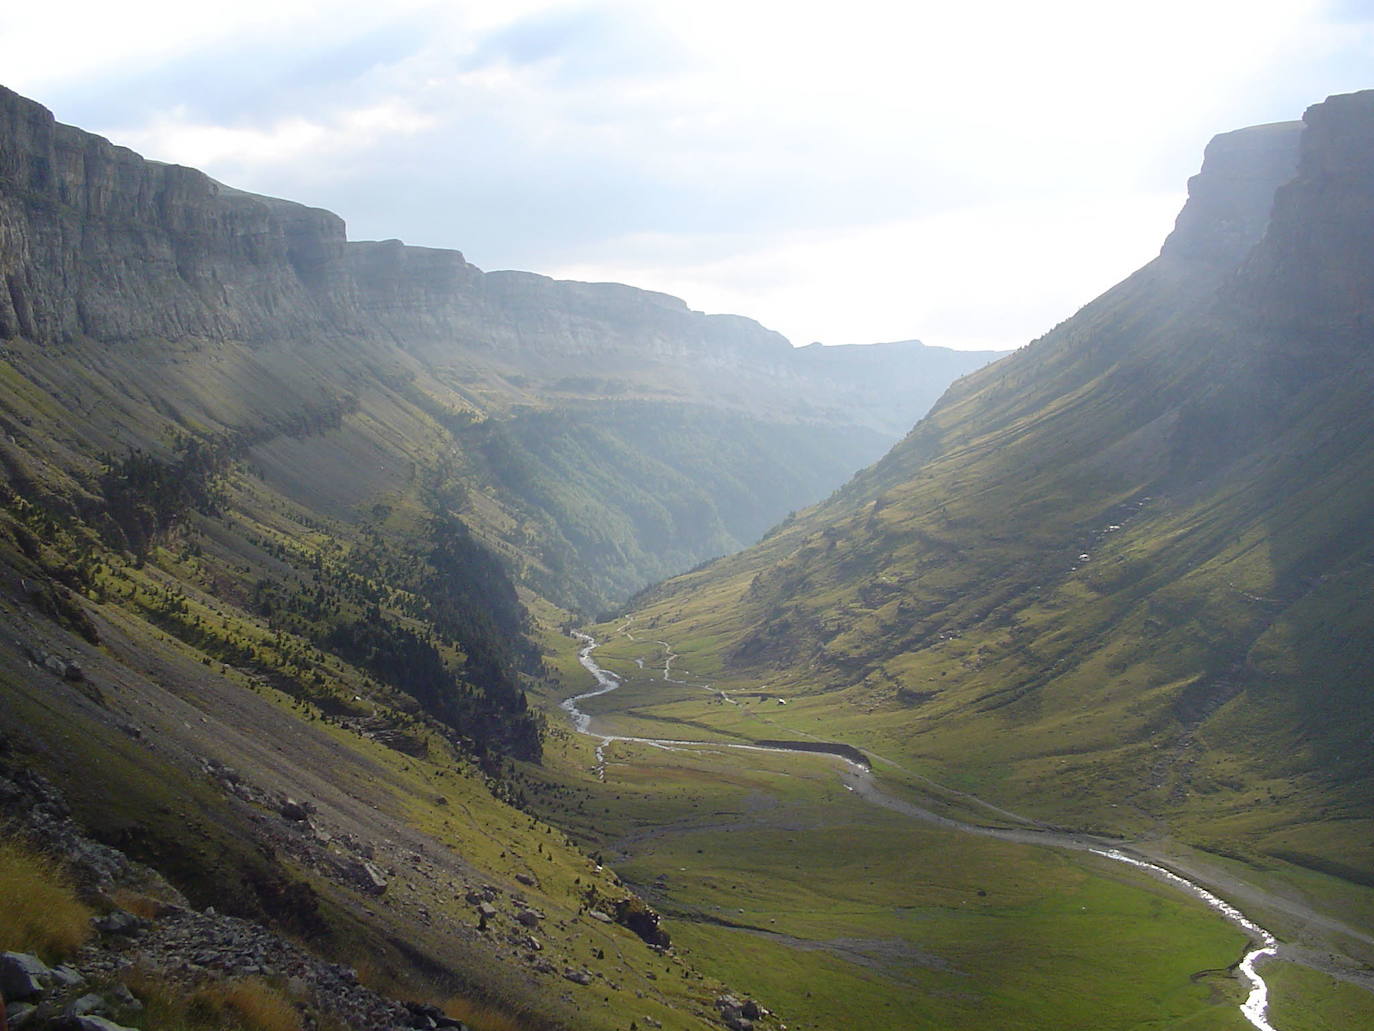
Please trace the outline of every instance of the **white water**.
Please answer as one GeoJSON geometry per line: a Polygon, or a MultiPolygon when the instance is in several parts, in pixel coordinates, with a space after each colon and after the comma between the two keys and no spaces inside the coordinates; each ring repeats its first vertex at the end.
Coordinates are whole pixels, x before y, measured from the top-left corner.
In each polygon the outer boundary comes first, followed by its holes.
{"type": "Polygon", "coordinates": [[[1148,870],[1200,897],[1208,906],[1219,912],[1260,942],[1260,946],[1245,955],[1238,968],[1241,973],[1250,983],[1251,989],[1245,1003],[1240,1007],[1243,1014],[1258,1031],[1277,1031],[1267,1020],[1268,986],[1254,968],[1259,960],[1277,955],[1278,941],[1272,934],[1249,919],[1238,909],[1204,888],[1159,865],[1131,857],[1115,849],[1101,850],[1093,847],[1092,852],[1103,857],[1148,870]]]}
{"type": "MultiPolygon", "coordinates": [[[[1267,1020],[1268,987],[1255,968],[1258,961],[1277,955],[1278,941],[1271,933],[1246,917],[1240,910],[1201,886],[1157,864],[1133,857],[1115,848],[1098,848],[1077,837],[1041,831],[1027,838],[1025,832],[1005,832],[959,821],[892,800],[891,807],[964,831],[1032,842],[1036,844],[1084,849],[1102,857],[1149,871],[1201,899],[1209,906],[1239,926],[1261,944],[1244,956],[1238,967],[1240,973],[1250,984],[1250,992],[1240,1011],[1257,1031],[1278,1031],[1267,1020]]],[[[565,699],[560,706],[570,715],[575,731],[599,739],[596,751],[596,772],[599,780],[605,780],[605,747],[615,741],[637,743],[668,750],[679,750],[685,748],[738,750],[772,752],[801,750],[734,743],[657,739],[595,733],[591,729],[592,717],[578,708],[578,702],[612,692],[621,686],[619,677],[599,666],[591,656],[598,643],[589,635],[578,632],[572,635],[584,643],[578,654],[579,662],[596,679],[597,689],[565,699]]],[[[664,680],[669,679],[669,668],[675,656],[666,642],[656,642],[663,646],[667,655],[664,668],[664,680]]],[[[832,753],[823,753],[841,759],[854,769],[867,773],[866,767],[832,753]]],[[[866,801],[876,800],[865,793],[866,801]]]]}

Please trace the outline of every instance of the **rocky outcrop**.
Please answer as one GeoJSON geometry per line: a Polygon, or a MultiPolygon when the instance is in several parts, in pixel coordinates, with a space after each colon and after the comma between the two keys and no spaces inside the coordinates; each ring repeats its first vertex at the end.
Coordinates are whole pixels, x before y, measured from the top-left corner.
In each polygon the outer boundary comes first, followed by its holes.
{"type": "Polygon", "coordinates": [[[343,221],[329,212],[255,196],[224,187],[197,170],[149,161],[100,137],[57,123],[46,109],[0,87],[0,325],[0,336],[20,335],[48,344],[87,338],[108,342],[131,339],[252,339],[318,331],[333,315],[316,303],[323,286],[342,297],[347,290],[335,277],[344,245],[343,221]]]}
{"type": "Polygon", "coordinates": [[[1303,123],[1294,121],[1250,127],[1215,136],[1206,148],[1201,171],[1189,180],[1187,201],[1160,253],[1167,259],[1201,264],[1229,270],[1237,267],[1266,232],[1276,189],[1293,177],[1296,170],[1303,123]]]}
{"type": "Polygon", "coordinates": [[[322,960],[257,923],[217,913],[211,908],[198,912],[160,876],[117,850],[90,840],[70,817],[70,809],[59,791],[39,775],[6,762],[0,764],[0,814],[7,830],[60,857],[90,903],[106,909],[90,921],[96,935],[63,965],[52,967],[26,953],[0,953],[0,1004],[10,1003],[10,1026],[71,1031],[110,1031],[141,1007],[121,979],[138,970],[185,989],[253,977],[289,984],[295,1001],[358,1031],[375,1029],[461,1027],[461,1023],[444,1019],[419,1022],[416,1007],[383,996],[359,984],[354,969],[322,960]],[[110,905],[120,890],[143,897],[153,915],[146,918],[110,905]],[[119,1024],[101,1019],[115,1016],[119,1024]]]}
{"type": "Polygon", "coordinates": [[[1313,347],[1366,348],[1374,335],[1374,176],[1374,90],[1332,97],[1306,110],[1297,173],[1275,194],[1272,217],[1264,241],[1253,253],[1236,296],[1238,309],[1250,312],[1249,322],[1298,356],[1313,347]]]}

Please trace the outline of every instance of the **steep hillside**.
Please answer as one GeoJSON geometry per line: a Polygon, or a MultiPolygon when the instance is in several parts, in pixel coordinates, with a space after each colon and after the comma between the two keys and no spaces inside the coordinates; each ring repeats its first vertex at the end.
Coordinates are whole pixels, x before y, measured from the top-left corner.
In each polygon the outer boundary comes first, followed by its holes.
{"type": "Polygon", "coordinates": [[[1214,139],[1175,231],[1157,259],[1041,339],[957,384],[897,448],[828,501],[775,530],[761,545],[646,594],[634,617],[673,644],[682,665],[728,689],[758,684],[792,702],[769,718],[775,732],[825,733],[1062,822],[1137,833],[1165,828],[1233,854],[1268,857],[1369,884],[1374,702],[1367,644],[1374,615],[1366,596],[1374,512],[1369,305],[1374,264],[1374,92],[1331,98],[1297,122],[1244,130],[1214,139]]]}

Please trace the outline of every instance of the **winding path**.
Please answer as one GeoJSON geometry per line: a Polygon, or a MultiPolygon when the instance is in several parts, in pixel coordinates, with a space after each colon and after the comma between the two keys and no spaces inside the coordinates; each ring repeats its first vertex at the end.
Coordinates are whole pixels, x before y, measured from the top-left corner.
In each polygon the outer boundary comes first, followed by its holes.
{"type": "MultiPolygon", "coordinates": [[[[578,732],[598,739],[596,772],[599,780],[605,779],[605,747],[613,742],[629,742],[671,750],[711,748],[748,751],[828,753],[846,763],[840,775],[845,786],[864,801],[937,826],[1019,843],[1084,851],[1139,868],[1195,896],[1243,930],[1254,946],[1237,965],[1237,974],[1248,983],[1249,993],[1240,1011],[1257,1031],[1277,1031],[1267,1020],[1268,987],[1256,969],[1258,963],[1279,953],[1281,947],[1274,935],[1244,915],[1238,908],[1186,877],[1109,839],[1052,829],[987,804],[987,808],[1025,824],[1021,827],[994,827],[954,819],[890,795],[879,787],[867,762],[850,757],[862,755],[850,746],[818,747],[816,742],[753,744],[649,738],[598,733],[592,729],[592,716],[580,709],[578,703],[614,691],[622,685],[619,676],[600,667],[590,655],[598,644],[589,634],[573,634],[583,644],[578,653],[579,662],[595,678],[597,689],[567,698],[561,704],[578,732]]],[[[676,656],[666,642],[657,642],[665,648],[664,678],[669,680],[669,665],[676,656]]],[[[1329,920],[1340,931],[1374,942],[1368,937],[1329,920]]]]}

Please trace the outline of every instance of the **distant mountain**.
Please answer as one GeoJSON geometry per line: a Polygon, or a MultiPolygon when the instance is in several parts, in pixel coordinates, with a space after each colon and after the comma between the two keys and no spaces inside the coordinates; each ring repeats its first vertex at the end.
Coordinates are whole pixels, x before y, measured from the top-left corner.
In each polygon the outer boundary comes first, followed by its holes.
{"type": "Polygon", "coordinates": [[[723,687],[754,682],[795,701],[773,719],[855,743],[1061,822],[1125,831],[1158,831],[1161,818],[1178,834],[1235,855],[1277,858],[1367,884],[1374,875],[1369,839],[1374,793],[1374,602],[1367,591],[1374,546],[1374,91],[1329,98],[1295,123],[1261,126],[1216,137],[1161,256],[1038,340],[956,384],[897,447],[829,500],[777,528],[759,545],[645,594],[634,613],[723,687]]]}

